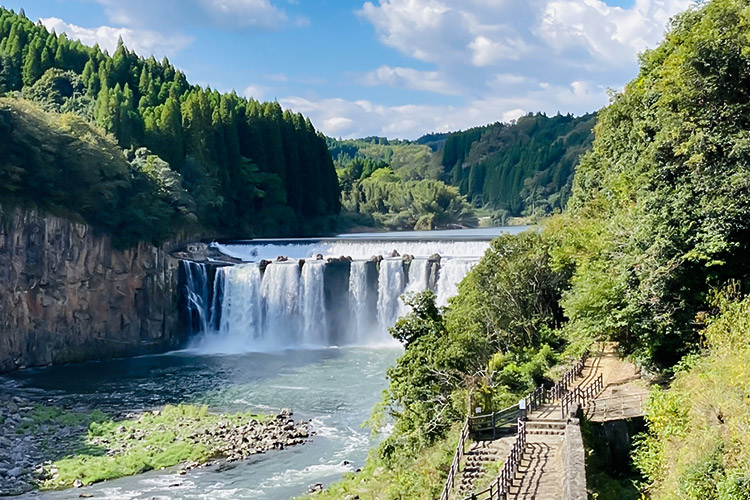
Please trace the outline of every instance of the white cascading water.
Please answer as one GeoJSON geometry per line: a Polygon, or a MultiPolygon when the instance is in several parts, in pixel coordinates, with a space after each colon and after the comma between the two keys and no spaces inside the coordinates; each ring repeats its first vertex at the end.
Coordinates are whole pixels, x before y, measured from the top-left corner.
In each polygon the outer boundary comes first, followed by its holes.
{"type": "Polygon", "coordinates": [[[184,268],[187,309],[192,329],[194,324],[197,323],[197,332],[208,331],[209,321],[209,305],[208,276],[206,266],[203,264],[190,261],[183,261],[184,268]]]}
{"type": "Polygon", "coordinates": [[[221,313],[219,329],[219,334],[230,348],[250,345],[260,339],[263,328],[263,322],[261,298],[260,294],[261,276],[258,264],[243,264],[218,270],[217,281],[221,274],[224,285],[223,298],[221,302],[221,313]],[[230,344],[236,342],[236,347],[230,344]]]}
{"type": "MultiPolygon", "coordinates": [[[[409,267],[408,282],[404,290],[402,297],[406,298],[410,294],[420,292],[428,289],[429,285],[428,281],[429,277],[429,268],[430,262],[426,259],[414,259],[411,263],[409,267]]],[[[399,305],[399,316],[409,313],[411,308],[405,304],[403,300],[400,300],[399,305]]]]}
{"type": "Polygon", "coordinates": [[[266,268],[261,284],[261,294],[264,306],[264,336],[273,338],[275,345],[293,347],[300,344],[299,332],[300,326],[298,310],[300,305],[299,295],[300,291],[300,276],[298,263],[295,261],[271,263],[266,268]]]}
{"type": "Polygon", "coordinates": [[[221,318],[222,302],[224,296],[225,282],[225,268],[217,268],[214,280],[214,288],[211,300],[211,304],[208,317],[209,317],[209,328],[219,330],[221,318]]]}
{"type": "Polygon", "coordinates": [[[328,345],[327,319],[325,307],[324,275],[325,261],[313,261],[309,260],[304,263],[301,273],[301,285],[300,292],[301,310],[302,344],[308,346],[324,346],[328,345]]]}
{"type": "Polygon", "coordinates": [[[393,325],[398,317],[400,300],[399,298],[403,292],[405,283],[403,267],[403,261],[399,258],[388,258],[381,260],[378,281],[378,290],[377,313],[378,323],[381,331],[387,331],[387,328],[393,325]]]}
{"type": "Polygon", "coordinates": [[[379,255],[388,256],[395,250],[401,255],[409,255],[425,258],[437,253],[443,257],[473,257],[480,258],[489,246],[489,241],[366,241],[327,240],[307,243],[268,244],[242,243],[222,244],[214,243],[213,246],[225,254],[247,261],[258,262],[262,260],[273,260],[280,255],[286,256],[292,259],[305,259],[314,258],[317,254],[321,254],[325,257],[336,257],[347,256],[357,260],[364,260],[379,255]]]}
{"type": "Polygon", "coordinates": [[[367,275],[367,261],[353,261],[351,264],[349,278],[349,302],[352,336],[354,343],[359,344],[367,343],[367,335],[373,326],[370,320],[370,313],[367,300],[368,296],[367,275]]]}
{"type": "Polygon", "coordinates": [[[225,352],[328,346],[332,344],[351,345],[381,344],[393,341],[387,331],[401,315],[409,314],[409,309],[401,298],[403,294],[419,292],[435,286],[437,306],[446,306],[449,298],[456,294],[458,284],[489,247],[489,241],[452,240],[352,240],[307,240],[264,242],[244,242],[213,246],[227,253],[245,259],[245,263],[217,269],[212,288],[209,284],[206,265],[185,262],[187,308],[192,324],[203,332],[195,344],[208,351],[225,352]],[[354,258],[349,263],[336,261],[336,267],[327,271],[329,264],[326,260],[308,259],[317,253],[338,257],[343,255],[354,258]],[[428,257],[436,253],[440,255],[437,283],[430,283],[432,266],[428,257]],[[279,255],[289,256],[289,261],[268,263],[262,272],[257,261],[279,255]],[[405,275],[402,257],[388,257],[393,251],[414,256],[405,275]],[[374,255],[382,255],[375,283],[375,262],[368,260],[374,255]]]}
{"type": "Polygon", "coordinates": [[[440,264],[439,277],[437,284],[437,298],[436,302],[438,306],[446,306],[448,303],[448,299],[457,294],[458,290],[458,285],[470,270],[478,261],[478,259],[460,259],[443,259],[440,264]]]}

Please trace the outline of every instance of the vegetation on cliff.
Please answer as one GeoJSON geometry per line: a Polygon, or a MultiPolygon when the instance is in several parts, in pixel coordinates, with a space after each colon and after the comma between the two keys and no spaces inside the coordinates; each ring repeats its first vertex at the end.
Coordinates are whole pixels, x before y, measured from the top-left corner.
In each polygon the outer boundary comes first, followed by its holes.
{"type": "MultiPolygon", "coordinates": [[[[55,126],[68,134],[59,140],[90,139],[104,147],[89,123],[112,135],[118,146],[133,153],[140,148],[148,148],[136,170],[129,180],[147,199],[168,197],[168,207],[141,214],[131,223],[122,218],[125,243],[142,238],[163,239],[164,233],[178,234],[187,224],[192,231],[227,236],[247,236],[272,233],[276,235],[329,230],[329,218],[339,212],[339,190],[334,167],[323,136],[303,116],[282,110],[277,102],[263,103],[189,84],[184,74],[168,62],[140,57],[120,43],[113,55],[50,32],[13,11],[0,8],[0,92],[31,100],[47,111],[76,114],[59,119],[55,126]],[[133,227],[150,218],[157,218],[153,233],[133,227]],[[180,212],[174,225],[161,226],[174,212],[180,212]]],[[[54,186],[45,178],[34,176],[35,167],[51,153],[44,143],[13,143],[12,125],[0,128],[1,145],[13,149],[15,156],[0,163],[0,194],[3,200],[17,202],[42,200],[54,186]]],[[[55,200],[67,210],[101,226],[102,220],[90,219],[93,210],[112,216],[113,204],[128,197],[115,194],[106,176],[101,186],[91,184],[86,196],[95,206],[79,211],[76,204],[55,200]]],[[[96,163],[108,156],[110,165],[101,166],[106,171],[122,171],[123,161],[108,144],[96,163]]],[[[54,166],[61,171],[78,168],[62,157],[56,157],[54,166]]],[[[136,197],[126,208],[134,212],[146,210],[136,197]]],[[[79,171],[93,182],[99,171],[79,171]]],[[[104,220],[103,230],[112,230],[118,223],[104,220]]],[[[71,142],[67,149],[87,147],[71,142]]],[[[28,111],[21,105],[16,111],[28,111]]]]}
{"type": "MultiPolygon", "coordinates": [[[[374,421],[385,411],[395,420],[394,431],[379,447],[376,459],[393,472],[400,498],[407,498],[407,471],[447,437],[449,429],[466,416],[468,394],[484,408],[498,408],[543,379],[555,362],[595,340],[613,340],[645,366],[676,376],[670,388],[653,396],[648,412],[650,431],[635,459],[648,483],[641,486],[653,498],[747,499],[750,465],[745,428],[748,414],[747,387],[747,340],[749,267],[746,256],[750,250],[750,112],[750,7],[741,0],[711,0],[676,17],[661,46],[642,55],[640,74],[598,114],[592,151],[584,155],[576,171],[568,209],[548,222],[541,232],[497,239],[480,264],[461,283],[458,294],[443,311],[423,303],[391,331],[406,344],[405,354],[388,374],[391,383],[374,421]],[[729,286],[733,292],[717,301],[715,292],[729,286]]],[[[437,480],[423,498],[434,497],[441,487],[437,480]]]]}
{"type": "Polygon", "coordinates": [[[750,430],[747,425],[750,420],[750,404],[747,399],[750,392],[750,298],[738,299],[739,286],[735,286],[732,293],[718,296],[715,305],[720,313],[710,320],[704,333],[707,352],[703,355],[686,356],[676,369],[676,375],[667,390],[657,389],[651,396],[647,413],[649,432],[642,438],[635,454],[635,462],[648,481],[647,490],[651,498],[668,500],[693,499],[737,500],[750,498],[750,430]]]}

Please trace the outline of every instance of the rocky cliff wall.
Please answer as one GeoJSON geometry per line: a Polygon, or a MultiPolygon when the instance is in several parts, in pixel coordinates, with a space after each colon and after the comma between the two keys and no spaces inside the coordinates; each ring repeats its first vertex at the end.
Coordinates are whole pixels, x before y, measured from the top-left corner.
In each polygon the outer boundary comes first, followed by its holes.
{"type": "Polygon", "coordinates": [[[0,205],[0,342],[0,372],[20,368],[154,352],[177,346],[180,342],[177,309],[178,263],[165,249],[142,243],[130,249],[118,250],[113,247],[109,237],[95,234],[89,226],[41,213],[35,210],[5,209],[0,205]]]}

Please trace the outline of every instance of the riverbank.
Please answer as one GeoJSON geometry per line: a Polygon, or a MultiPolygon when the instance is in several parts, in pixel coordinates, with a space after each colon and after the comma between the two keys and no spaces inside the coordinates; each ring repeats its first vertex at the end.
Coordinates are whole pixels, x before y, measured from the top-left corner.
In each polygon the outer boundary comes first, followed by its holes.
{"type": "Polygon", "coordinates": [[[295,423],[287,409],[274,416],[247,413],[223,414],[210,413],[206,406],[179,405],[137,414],[111,416],[82,407],[67,410],[36,404],[21,396],[0,396],[0,496],[21,494],[36,489],[57,489],[83,486],[101,481],[179,465],[181,475],[191,469],[219,461],[233,462],[271,450],[279,450],[304,443],[312,433],[307,422],[295,423]]]}

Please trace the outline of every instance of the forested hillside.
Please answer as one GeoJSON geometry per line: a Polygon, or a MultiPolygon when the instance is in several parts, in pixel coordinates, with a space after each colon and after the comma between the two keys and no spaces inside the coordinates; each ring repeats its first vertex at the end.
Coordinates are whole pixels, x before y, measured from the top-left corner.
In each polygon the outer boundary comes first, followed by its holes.
{"type": "MultiPolygon", "coordinates": [[[[591,147],[596,114],[574,117],[570,115],[548,117],[543,114],[529,114],[510,124],[497,123],[454,133],[426,135],[416,141],[395,140],[378,137],[349,140],[327,139],[341,182],[344,213],[361,215],[359,222],[363,224],[373,223],[390,227],[400,227],[398,216],[378,217],[385,211],[360,202],[368,199],[361,183],[379,168],[388,168],[394,179],[416,185],[417,181],[431,180],[431,186],[448,194],[465,215],[475,212],[491,216],[493,223],[504,224],[509,216],[542,217],[562,210],[570,196],[574,169],[581,154],[591,147]]],[[[453,215],[445,218],[449,224],[460,225],[467,223],[472,219],[453,215]]],[[[397,183],[382,188],[379,193],[384,194],[397,188],[397,183]]]]}
{"type": "MultiPolygon", "coordinates": [[[[339,212],[339,192],[335,171],[323,136],[301,115],[282,110],[277,102],[263,103],[189,84],[184,74],[165,60],[145,59],[130,51],[121,42],[111,57],[97,46],[90,47],[53,33],[10,10],[0,9],[0,92],[33,101],[45,110],[60,113],[73,113],[113,135],[119,147],[133,152],[142,147],[166,164],[176,184],[185,190],[185,200],[179,208],[195,233],[229,236],[276,235],[329,230],[328,219],[339,212]]],[[[40,199],[44,194],[33,165],[3,157],[0,161],[0,194],[6,203],[40,199]]],[[[100,197],[98,210],[108,208],[111,201],[100,197]]],[[[15,106],[15,113],[28,111],[26,106],[15,106]]],[[[74,203],[66,207],[72,212],[79,211],[74,203]]],[[[36,147],[44,151],[45,144],[42,140],[36,147]]],[[[162,237],[162,228],[151,235],[162,237]]],[[[139,230],[129,227],[134,235],[139,230]]]]}
{"type": "Polygon", "coordinates": [[[370,137],[362,139],[342,141],[328,138],[328,146],[334,160],[341,188],[342,210],[346,223],[364,226],[374,226],[392,229],[411,229],[424,230],[442,228],[471,227],[477,224],[476,216],[464,197],[459,194],[457,189],[439,180],[442,170],[438,158],[428,146],[411,142],[377,137],[370,137]]]}
{"type": "MultiPolygon", "coordinates": [[[[496,239],[487,254],[459,286],[459,293],[444,310],[437,310],[429,293],[416,298],[414,310],[391,330],[405,345],[405,353],[388,373],[390,385],[372,423],[394,420],[394,431],[371,456],[363,472],[332,487],[328,499],[356,493],[361,498],[436,498],[441,489],[469,398],[480,398],[483,408],[501,409],[533,386],[554,377],[556,363],[573,358],[595,340],[616,341],[622,352],[671,383],[668,388],[656,390],[647,406],[648,431],[633,458],[643,481],[637,484],[646,499],[737,500],[750,498],[748,370],[750,265],[750,146],[750,7],[742,0],[714,0],[697,5],[675,18],[662,45],[642,55],[640,73],[599,113],[592,150],[579,161],[567,210],[547,222],[541,231],[496,239]]],[[[628,477],[622,489],[616,480],[589,482],[592,498],[622,500],[633,489],[628,477]]],[[[479,138],[486,129],[473,132],[479,138]]]]}
{"type": "Polygon", "coordinates": [[[444,170],[443,179],[452,185],[459,187],[460,193],[466,196],[473,206],[484,206],[513,215],[546,215],[563,209],[570,195],[574,170],[580,156],[591,147],[596,114],[592,113],[577,117],[569,115],[560,115],[549,117],[543,114],[532,114],[519,118],[515,124],[498,123],[451,134],[446,138],[442,151],[441,164],[444,170]]]}

